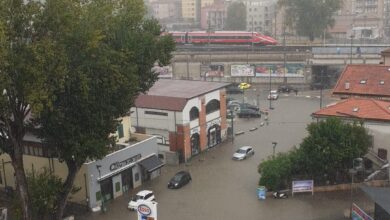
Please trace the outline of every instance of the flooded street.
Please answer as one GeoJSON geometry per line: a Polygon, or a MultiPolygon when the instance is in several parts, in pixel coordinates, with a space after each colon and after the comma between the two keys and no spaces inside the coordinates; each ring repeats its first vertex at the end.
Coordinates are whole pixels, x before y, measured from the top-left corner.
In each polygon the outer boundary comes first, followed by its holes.
{"type": "MultiPolygon", "coordinates": [[[[231,220],[246,219],[250,220],[269,219],[284,220],[297,219],[301,220],[326,219],[343,219],[343,211],[350,206],[350,192],[325,193],[307,194],[298,194],[287,199],[280,200],[269,198],[263,201],[258,200],[256,194],[259,178],[257,167],[260,162],[273,154],[272,142],[277,142],[276,153],[289,151],[293,146],[298,146],[301,141],[307,134],[305,129],[307,124],[313,121],[310,115],[319,108],[319,99],[315,96],[310,98],[305,95],[298,96],[293,95],[287,96],[281,95],[278,100],[271,102],[274,108],[271,112],[269,118],[269,125],[259,126],[265,119],[234,119],[235,132],[242,131],[246,133],[235,137],[234,142],[230,140],[195,157],[189,163],[176,166],[165,166],[160,177],[141,186],[145,189],[150,189],[154,191],[158,205],[158,218],[162,220],[178,220],[182,219],[189,220],[212,219],[231,220]],[[192,176],[192,182],[180,189],[176,190],[167,189],[167,181],[179,170],[188,170],[192,176]],[[242,161],[235,161],[231,159],[233,152],[238,148],[245,145],[249,145],[254,147],[255,152],[254,156],[242,161]],[[255,127],[259,129],[252,131],[248,131],[255,127]]],[[[128,211],[126,207],[131,195],[126,195],[110,203],[106,214],[96,213],[82,219],[136,219],[136,213],[128,211]]],[[[260,98],[261,109],[268,106],[268,101],[264,97],[260,98]]],[[[248,93],[248,103],[253,98],[248,93]]],[[[323,103],[330,103],[329,99],[325,98],[323,103]]]]}

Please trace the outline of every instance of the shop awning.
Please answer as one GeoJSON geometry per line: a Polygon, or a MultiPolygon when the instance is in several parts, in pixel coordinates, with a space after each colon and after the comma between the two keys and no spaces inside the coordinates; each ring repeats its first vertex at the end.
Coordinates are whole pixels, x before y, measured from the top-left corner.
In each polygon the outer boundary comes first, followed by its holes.
{"type": "Polygon", "coordinates": [[[143,160],[138,162],[138,164],[142,166],[147,172],[152,172],[164,166],[164,163],[161,162],[156,155],[151,156],[143,160]]]}

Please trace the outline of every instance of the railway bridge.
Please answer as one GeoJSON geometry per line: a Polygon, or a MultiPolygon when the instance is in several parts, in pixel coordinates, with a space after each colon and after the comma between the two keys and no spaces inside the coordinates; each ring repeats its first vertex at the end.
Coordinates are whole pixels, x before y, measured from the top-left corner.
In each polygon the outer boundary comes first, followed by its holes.
{"type": "Polygon", "coordinates": [[[378,46],[352,47],[348,46],[338,47],[328,47],[291,46],[285,47],[280,46],[270,47],[252,47],[250,45],[237,47],[227,46],[206,46],[202,47],[196,46],[178,47],[178,49],[174,54],[171,65],[172,71],[172,77],[178,79],[188,79],[217,81],[236,82],[243,81],[255,83],[267,83],[271,80],[275,83],[285,83],[309,85],[309,84],[321,81],[326,85],[331,86],[335,83],[340,73],[346,64],[379,64],[381,60],[380,51],[390,47],[385,45],[378,46]],[[237,75],[237,66],[247,66],[253,68],[253,75],[240,73],[237,75]],[[212,69],[218,67],[222,75],[208,75],[204,73],[210,70],[210,65],[212,69]],[[277,72],[276,69],[282,67],[281,71],[277,72]],[[267,72],[263,71],[267,68],[267,72]]]}

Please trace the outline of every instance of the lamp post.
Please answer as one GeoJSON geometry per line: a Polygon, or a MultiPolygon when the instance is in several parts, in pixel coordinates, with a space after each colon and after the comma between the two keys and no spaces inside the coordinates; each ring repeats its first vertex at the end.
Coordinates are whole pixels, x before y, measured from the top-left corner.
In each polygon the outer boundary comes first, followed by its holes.
{"type": "Polygon", "coordinates": [[[350,64],[352,64],[353,50],[353,40],[355,36],[352,34],[350,36],[351,41],[350,44],[350,64]]]}
{"type": "Polygon", "coordinates": [[[354,158],[352,161],[352,167],[349,171],[349,172],[351,175],[351,182],[350,199],[351,206],[350,209],[350,216],[352,220],[352,215],[353,197],[353,193],[354,179],[354,175],[357,174],[358,171],[362,169],[362,165],[363,159],[361,158],[354,158]],[[357,164],[354,162],[358,162],[357,166],[354,166],[357,164]]]}
{"type": "Polygon", "coordinates": [[[277,143],[278,142],[272,142],[273,148],[273,158],[275,158],[275,151],[277,143]]]}
{"type": "Polygon", "coordinates": [[[323,74],[324,70],[322,68],[320,76],[320,109],[322,109],[322,104],[323,90],[323,74]]]}
{"type": "Polygon", "coordinates": [[[272,84],[271,75],[271,68],[269,68],[269,109],[271,110],[273,109],[272,104],[272,97],[270,96],[271,94],[272,85],[270,84],[272,84]]]}

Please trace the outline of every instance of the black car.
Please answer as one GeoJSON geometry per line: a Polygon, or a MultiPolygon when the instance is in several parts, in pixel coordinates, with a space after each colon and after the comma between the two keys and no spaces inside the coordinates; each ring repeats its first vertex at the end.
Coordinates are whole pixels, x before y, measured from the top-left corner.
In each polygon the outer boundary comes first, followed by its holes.
{"type": "Polygon", "coordinates": [[[298,89],[293,87],[289,85],[282,85],[278,87],[278,93],[284,93],[297,92],[298,90],[298,89]]]}
{"type": "Polygon", "coordinates": [[[254,105],[252,105],[248,103],[240,103],[240,108],[243,109],[251,109],[257,111],[259,110],[259,107],[254,105]]]}
{"type": "Polygon", "coordinates": [[[243,92],[244,91],[239,88],[239,84],[234,84],[236,83],[232,84],[226,87],[226,93],[229,94],[242,94],[243,92]]]}
{"type": "Polygon", "coordinates": [[[172,177],[168,184],[168,188],[171,189],[176,189],[180,188],[188,183],[192,180],[190,173],[186,171],[181,171],[177,173],[176,174],[174,177],[172,177]]]}
{"type": "Polygon", "coordinates": [[[239,118],[247,117],[247,118],[251,117],[255,117],[259,118],[261,117],[261,113],[258,111],[251,109],[241,109],[239,113],[237,114],[239,118]]]}

